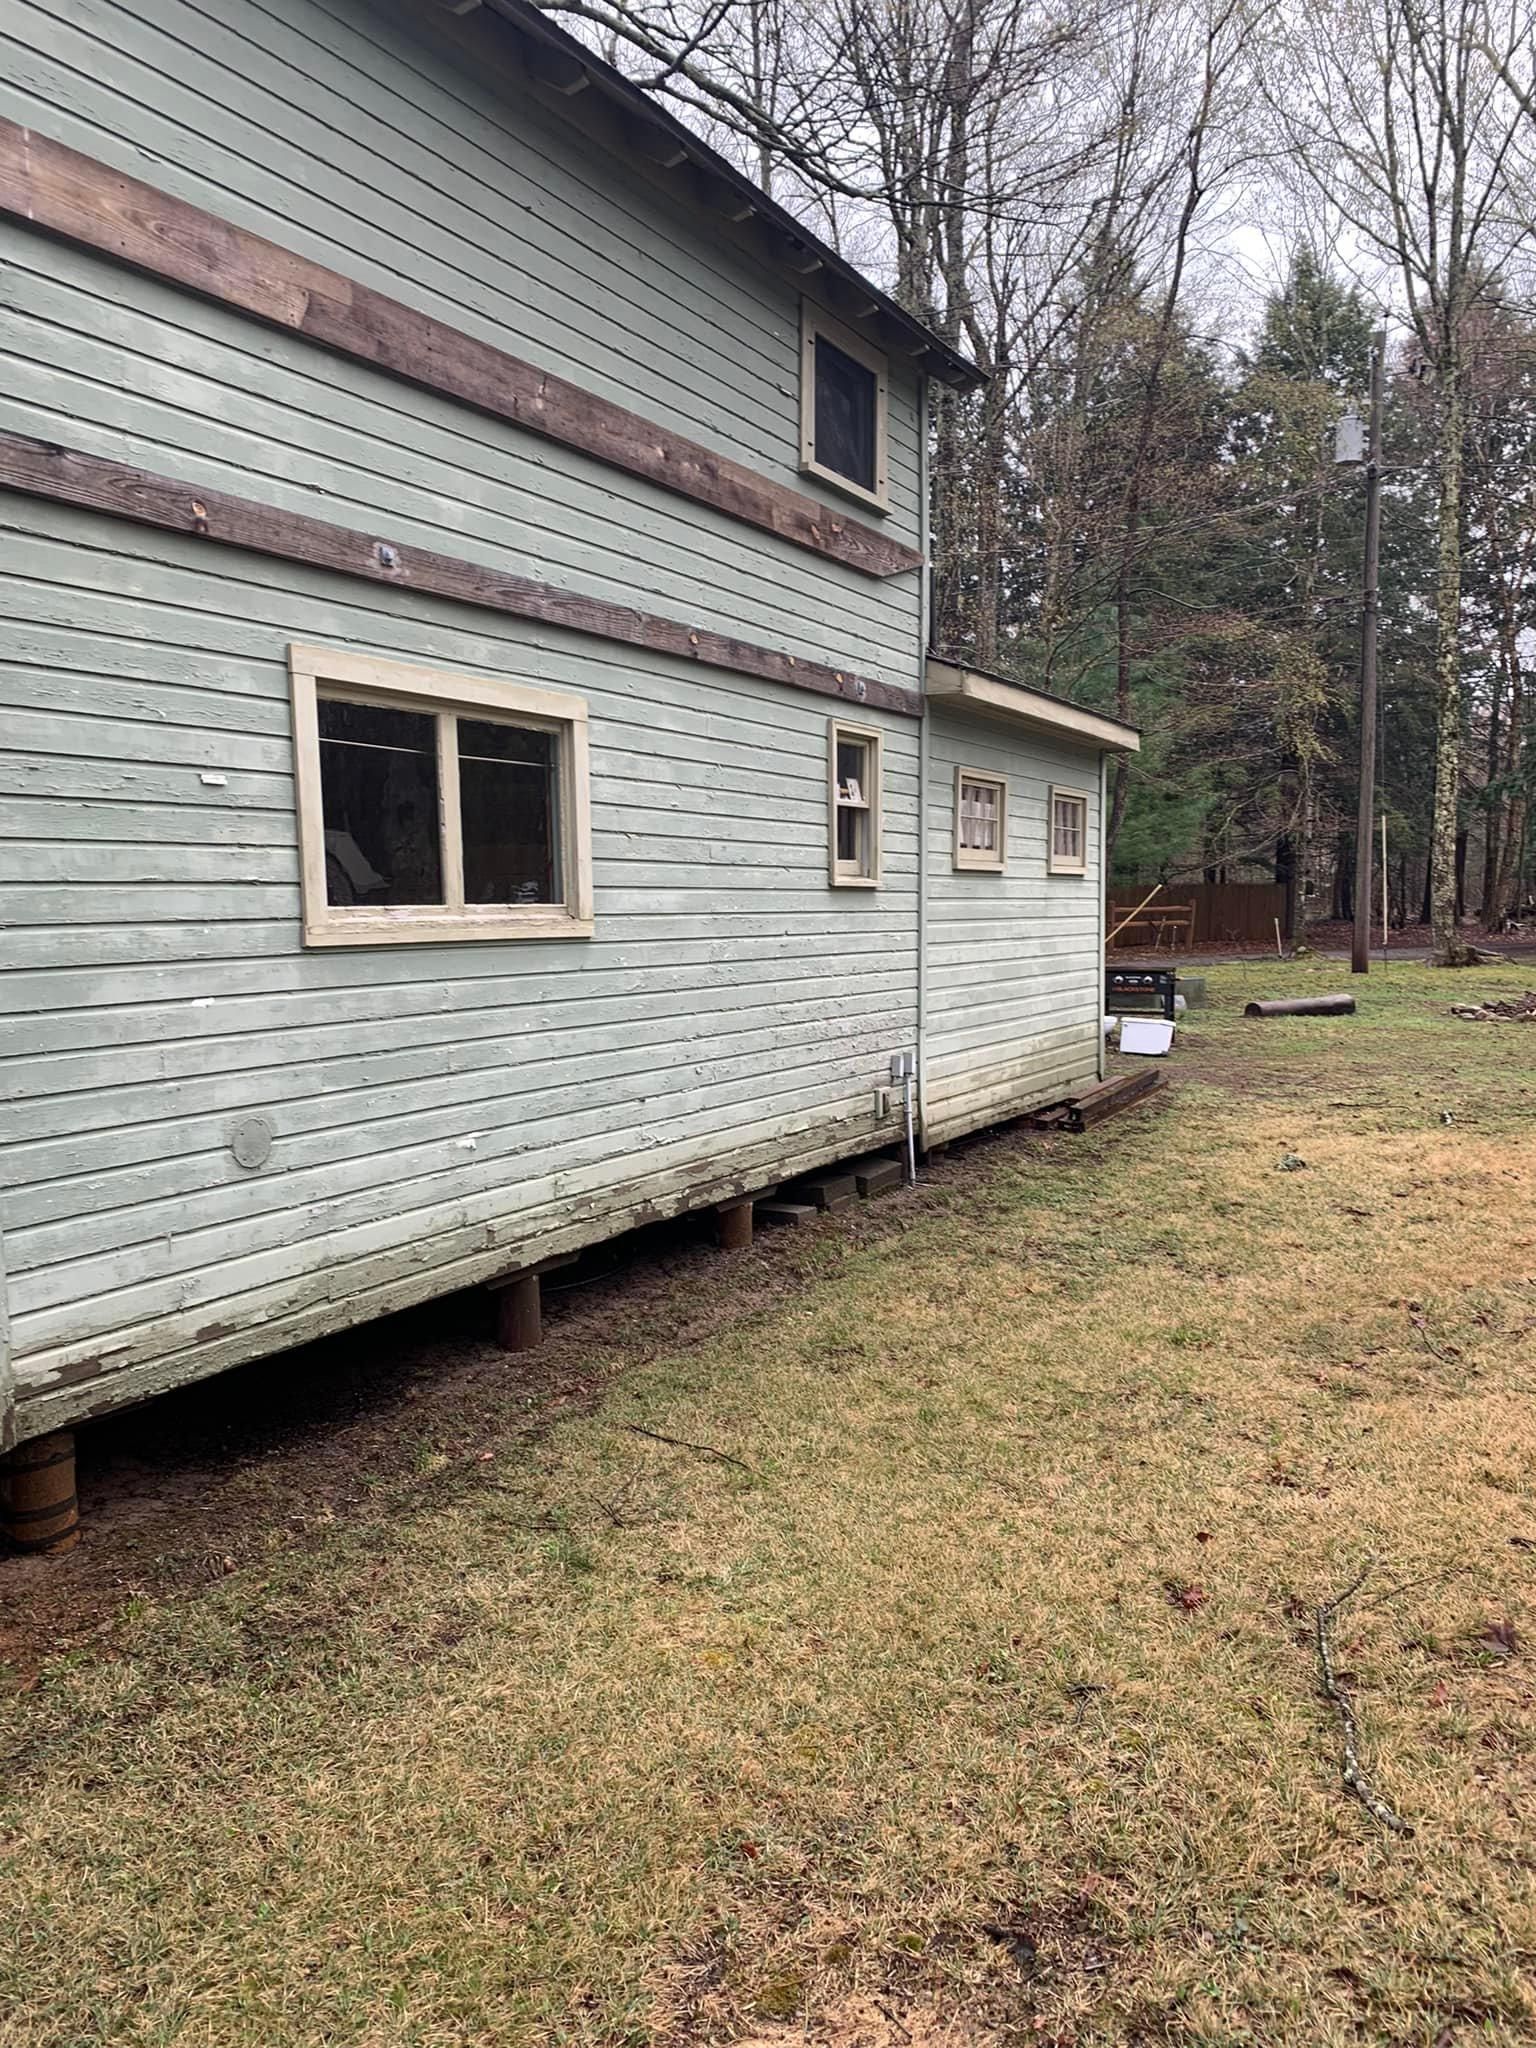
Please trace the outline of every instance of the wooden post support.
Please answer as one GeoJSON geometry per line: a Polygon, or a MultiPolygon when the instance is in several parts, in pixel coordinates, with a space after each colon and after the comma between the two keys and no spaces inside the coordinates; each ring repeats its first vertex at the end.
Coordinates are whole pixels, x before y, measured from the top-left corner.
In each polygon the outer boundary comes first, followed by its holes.
{"type": "Polygon", "coordinates": [[[541,1281],[538,1271],[530,1271],[518,1275],[497,1290],[496,1336],[499,1347],[508,1352],[520,1352],[537,1348],[542,1340],[541,1281]]]}
{"type": "Polygon", "coordinates": [[[754,1203],[750,1198],[738,1201],[720,1204],[715,1211],[717,1244],[723,1250],[741,1250],[749,1247],[753,1240],[754,1203]]]}
{"type": "Polygon", "coordinates": [[[75,1471],[75,1433],[61,1430],[30,1440],[0,1460],[0,1531],[16,1548],[35,1553],[60,1553],[74,1548],[80,1537],[75,1471]]]}

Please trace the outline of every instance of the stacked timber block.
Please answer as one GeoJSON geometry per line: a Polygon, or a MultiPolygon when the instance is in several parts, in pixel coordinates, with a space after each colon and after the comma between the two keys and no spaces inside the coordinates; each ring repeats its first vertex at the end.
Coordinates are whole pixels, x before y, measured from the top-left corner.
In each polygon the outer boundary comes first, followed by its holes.
{"type": "Polygon", "coordinates": [[[890,1156],[876,1154],[815,1174],[794,1183],[773,1199],[757,1202],[756,1216],[761,1223],[781,1227],[794,1227],[810,1221],[820,1214],[837,1215],[851,1209],[861,1199],[870,1199],[902,1185],[903,1173],[900,1163],[890,1156]]]}
{"type": "Polygon", "coordinates": [[[758,1222],[770,1227],[797,1227],[814,1220],[819,1212],[813,1204],[777,1198],[756,1203],[755,1216],[758,1222]]]}
{"type": "Polygon", "coordinates": [[[857,1182],[853,1173],[840,1168],[804,1178],[787,1190],[787,1197],[791,1202],[806,1205],[826,1214],[838,1214],[852,1208],[858,1200],[857,1182]]]}
{"type": "Polygon", "coordinates": [[[1116,1075],[1078,1096],[1035,1112],[1024,1120],[1029,1129],[1080,1133],[1152,1094],[1164,1085],[1164,1077],[1156,1068],[1143,1067],[1116,1075]]]}
{"type": "Polygon", "coordinates": [[[902,1185],[903,1173],[900,1163],[891,1157],[876,1155],[855,1163],[851,1169],[855,1179],[858,1193],[862,1198],[871,1198],[902,1185]]]}

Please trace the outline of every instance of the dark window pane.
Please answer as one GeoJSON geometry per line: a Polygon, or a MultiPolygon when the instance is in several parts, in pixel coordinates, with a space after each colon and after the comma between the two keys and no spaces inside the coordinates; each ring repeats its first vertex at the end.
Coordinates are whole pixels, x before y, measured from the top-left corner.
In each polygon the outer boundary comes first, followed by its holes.
{"type": "Polygon", "coordinates": [[[461,761],[471,758],[518,763],[547,769],[552,764],[554,735],[549,732],[513,724],[462,718],[458,720],[459,753],[461,761]]]}
{"type": "Polygon", "coordinates": [[[840,795],[851,798],[854,785],[858,792],[857,801],[868,803],[872,794],[866,785],[866,746],[861,742],[838,739],[836,771],[840,795]]]}
{"type": "Polygon", "coordinates": [[[432,714],[367,703],[358,703],[320,697],[317,708],[320,739],[435,754],[435,720],[432,714]]]}
{"type": "Polygon", "coordinates": [[[858,810],[843,808],[837,812],[837,859],[841,862],[857,863],[863,867],[864,822],[868,814],[858,810]]]}
{"type": "Polygon", "coordinates": [[[443,902],[439,843],[436,723],[432,715],[323,698],[317,702],[328,901],[333,904],[430,904],[443,902]]]}
{"type": "Polygon", "coordinates": [[[875,373],[818,334],[815,343],[814,450],[816,463],[872,492],[877,488],[876,453],[877,381],[875,373]]]}
{"type": "Polygon", "coordinates": [[[458,724],[460,792],[466,903],[476,904],[549,903],[559,901],[558,842],[558,744],[555,734],[515,725],[460,718],[458,724]]]}

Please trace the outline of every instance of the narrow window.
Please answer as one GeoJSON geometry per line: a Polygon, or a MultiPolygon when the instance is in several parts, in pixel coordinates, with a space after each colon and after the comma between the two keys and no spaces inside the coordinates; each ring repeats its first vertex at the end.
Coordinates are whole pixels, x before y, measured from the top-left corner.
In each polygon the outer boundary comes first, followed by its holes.
{"type": "Polygon", "coordinates": [[[319,649],[291,648],[306,943],[319,945],[443,939],[586,936],[592,929],[585,702],[562,693],[319,649]]]}
{"type": "Polygon", "coordinates": [[[1050,803],[1050,837],[1048,871],[1053,874],[1086,874],[1088,800],[1084,794],[1052,788],[1050,803]]]}
{"type": "Polygon", "coordinates": [[[960,768],[956,775],[954,862],[956,869],[997,872],[1004,869],[1006,849],[1006,779],[960,768]]]}
{"type": "Polygon", "coordinates": [[[877,731],[829,722],[830,878],[833,886],[876,887],[880,878],[881,832],[881,738],[877,731]]]}
{"type": "Polygon", "coordinates": [[[876,427],[878,384],[875,373],[821,334],[815,340],[815,462],[872,494],[876,487],[876,427]]]}
{"type": "Polygon", "coordinates": [[[888,508],[887,443],[887,376],[885,358],[856,335],[806,304],[802,310],[801,470],[883,510],[888,508]]]}

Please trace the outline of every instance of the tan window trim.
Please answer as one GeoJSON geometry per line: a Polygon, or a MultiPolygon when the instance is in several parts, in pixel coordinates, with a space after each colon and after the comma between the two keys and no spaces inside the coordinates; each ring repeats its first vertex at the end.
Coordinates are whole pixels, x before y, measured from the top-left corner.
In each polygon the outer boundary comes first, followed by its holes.
{"type": "Polygon", "coordinates": [[[304,941],[307,947],[590,937],[593,929],[587,704],[578,696],[517,683],[298,644],[289,647],[294,722],[304,941]],[[321,688],[327,694],[436,712],[439,732],[439,830],[445,904],[343,907],[328,902],[317,701],[321,688]],[[560,734],[560,867],[566,890],[564,903],[525,905],[464,905],[461,842],[457,829],[457,754],[445,741],[444,725],[457,713],[507,717],[560,734]]]}
{"type": "Polygon", "coordinates": [[[1008,809],[1006,777],[992,772],[957,767],[955,777],[953,852],[953,866],[959,872],[1002,873],[1006,867],[1008,809]],[[963,790],[967,783],[990,786],[997,791],[997,846],[995,851],[962,846],[961,837],[963,790]]]}
{"type": "Polygon", "coordinates": [[[1084,876],[1087,872],[1089,797],[1085,791],[1052,785],[1049,795],[1047,826],[1047,873],[1054,875],[1084,876]],[[1082,855],[1076,859],[1058,853],[1056,842],[1057,802],[1069,802],[1078,807],[1078,831],[1082,855]]]}
{"type": "Polygon", "coordinates": [[[881,884],[883,792],[883,749],[880,731],[834,719],[828,721],[829,883],[834,888],[877,888],[881,884]],[[869,815],[868,866],[838,858],[838,825],[840,812],[852,807],[841,792],[837,770],[838,744],[842,740],[854,741],[866,747],[870,768],[867,787],[861,787],[861,802],[857,807],[869,815]]]}
{"type": "Polygon", "coordinates": [[[888,439],[889,391],[887,358],[862,338],[805,299],[801,303],[800,470],[837,491],[883,513],[890,510],[888,439]],[[872,372],[876,380],[875,411],[875,488],[872,492],[853,480],[817,462],[815,454],[815,344],[819,335],[872,372]]]}

